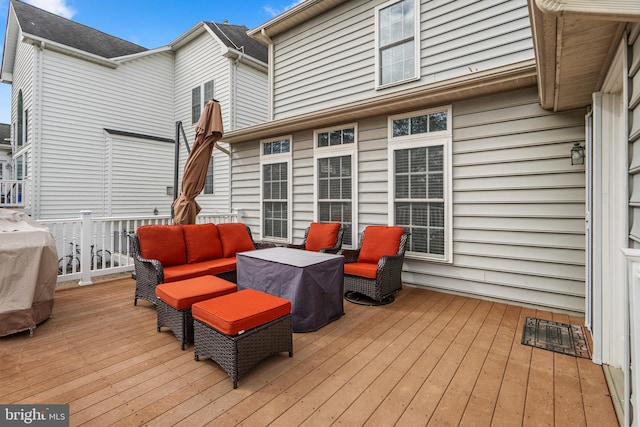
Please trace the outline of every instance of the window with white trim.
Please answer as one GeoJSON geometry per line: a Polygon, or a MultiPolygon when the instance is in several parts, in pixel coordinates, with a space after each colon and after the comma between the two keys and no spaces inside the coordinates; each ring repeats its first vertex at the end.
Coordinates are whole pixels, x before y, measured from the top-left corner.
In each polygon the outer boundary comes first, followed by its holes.
{"type": "Polygon", "coordinates": [[[450,262],[452,257],[451,182],[451,106],[432,110],[427,110],[389,117],[389,180],[391,187],[389,192],[390,204],[393,208],[391,214],[393,224],[403,227],[411,233],[407,248],[408,256],[441,261],[450,262]]]}
{"type": "Polygon", "coordinates": [[[317,222],[341,222],[344,229],[343,245],[347,247],[353,247],[353,223],[355,204],[355,196],[354,179],[357,162],[357,126],[353,124],[337,128],[325,129],[314,131],[315,182],[316,218],[317,222]]]}
{"type": "Polygon", "coordinates": [[[419,75],[419,22],[420,12],[418,0],[392,0],[376,8],[376,68],[377,78],[376,83],[378,87],[382,87],[401,82],[417,79],[419,75]]]}
{"type": "Polygon", "coordinates": [[[205,104],[210,100],[214,98],[214,82],[215,81],[211,80],[206,82],[202,85],[192,88],[191,97],[192,124],[197,123],[200,118],[203,109],[205,104]]]}
{"type": "Polygon", "coordinates": [[[261,142],[261,156],[260,160],[261,180],[261,200],[262,234],[263,239],[284,242],[288,241],[290,231],[290,209],[289,196],[291,192],[291,135],[261,142]]]}

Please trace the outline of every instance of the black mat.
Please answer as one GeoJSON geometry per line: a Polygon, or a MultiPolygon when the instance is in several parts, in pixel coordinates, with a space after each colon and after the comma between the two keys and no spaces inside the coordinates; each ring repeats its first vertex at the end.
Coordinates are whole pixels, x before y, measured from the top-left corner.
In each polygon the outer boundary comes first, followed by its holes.
{"type": "Polygon", "coordinates": [[[591,359],[591,357],[583,327],[541,319],[530,317],[526,317],[522,337],[522,344],[555,352],[583,358],[591,359]]]}

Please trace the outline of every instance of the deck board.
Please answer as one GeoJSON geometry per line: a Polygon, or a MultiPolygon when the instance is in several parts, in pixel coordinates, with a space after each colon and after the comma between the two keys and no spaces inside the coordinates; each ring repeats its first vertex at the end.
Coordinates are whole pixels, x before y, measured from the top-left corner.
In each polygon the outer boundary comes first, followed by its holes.
{"type": "Polygon", "coordinates": [[[227,374],[206,357],[194,362],[192,345],[183,351],[174,335],[165,328],[157,333],[155,308],[145,300],[133,307],[134,282],[129,278],[122,278],[56,291],[53,317],[39,325],[32,336],[22,333],[0,338],[0,400],[4,403],[69,403],[72,425],[100,426],[233,425],[323,426],[336,425],[530,426],[618,425],[602,368],[588,360],[524,346],[520,343],[525,316],[533,316],[580,325],[581,318],[408,287],[399,293],[394,303],[376,308],[345,302],[345,316],[315,332],[294,334],[294,358],[290,358],[284,353],[267,358],[241,379],[235,391],[227,374]]]}

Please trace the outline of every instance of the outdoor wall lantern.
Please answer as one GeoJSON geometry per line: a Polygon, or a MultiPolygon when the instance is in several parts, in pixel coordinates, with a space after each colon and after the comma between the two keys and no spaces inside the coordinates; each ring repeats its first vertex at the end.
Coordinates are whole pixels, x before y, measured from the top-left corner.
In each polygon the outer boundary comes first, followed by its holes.
{"type": "Polygon", "coordinates": [[[571,165],[584,165],[585,157],[585,149],[584,147],[579,144],[581,143],[575,142],[571,150],[571,165]]]}

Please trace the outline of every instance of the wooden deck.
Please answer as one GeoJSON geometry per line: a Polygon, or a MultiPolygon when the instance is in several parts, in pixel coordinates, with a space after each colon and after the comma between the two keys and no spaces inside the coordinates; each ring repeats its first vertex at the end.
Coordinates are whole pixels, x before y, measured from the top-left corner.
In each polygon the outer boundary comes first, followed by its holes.
{"type": "Polygon", "coordinates": [[[206,357],[195,363],[191,345],[183,352],[171,331],[156,332],[155,308],[144,300],[133,306],[134,281],[128,278],[56,291],[54,316],[39,326],[31,337],[26,333],[0,338],[0,403],[70,403],[71,425],[107,426],[232,425],[261,426],[335,425],[425,426],[519,426],[618,426],[601,367],[588,360],[523,346],[520,342],[525,316],[534,316],[580,325],[584,319],[406,287],[392,304],[381,307],[358,306],[345,301],[345,316],[314,333],[294,334],[294,358],[284,353],[265,360],[240,381],[235,391],[227,374],[206,357]]]}

